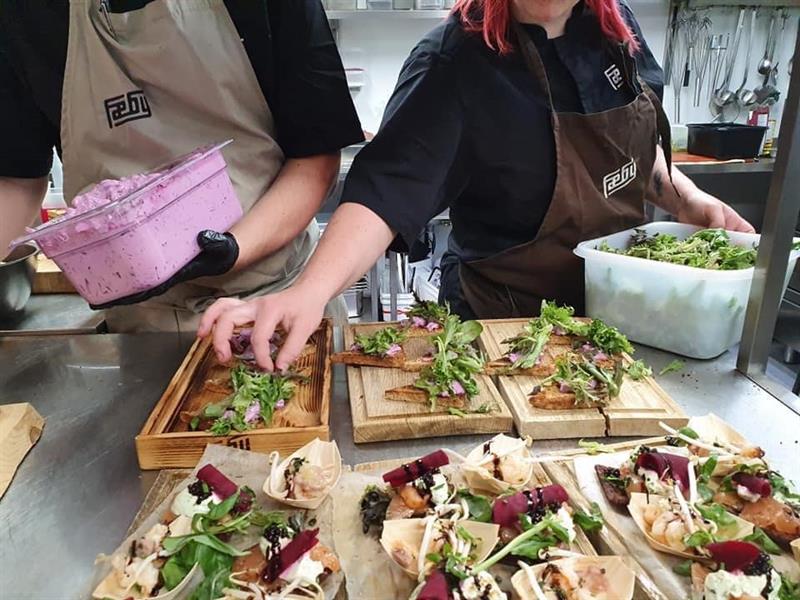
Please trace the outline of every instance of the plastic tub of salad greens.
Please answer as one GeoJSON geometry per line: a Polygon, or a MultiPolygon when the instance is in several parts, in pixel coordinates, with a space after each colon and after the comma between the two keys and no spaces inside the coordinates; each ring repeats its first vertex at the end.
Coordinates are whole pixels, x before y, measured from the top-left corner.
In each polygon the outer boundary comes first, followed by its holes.
{"type": "MultiPolygon", "coordinates": [[[[740,341],[760,235],[712,230],[671,222],[654,222],[640,227],[580,243],[573,252],[585,261],[586,304],[587,314],[617,327],[633,341],[692,358],[704,359],[716,357],[740,341]]],[[[800,252],[793,249],[788,262],[784,284],[785,290],[800,252]]]]}

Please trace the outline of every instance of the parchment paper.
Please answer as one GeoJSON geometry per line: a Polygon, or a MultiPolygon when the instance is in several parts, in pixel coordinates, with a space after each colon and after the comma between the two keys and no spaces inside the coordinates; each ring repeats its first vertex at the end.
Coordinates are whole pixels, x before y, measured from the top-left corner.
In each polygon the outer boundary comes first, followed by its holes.
{"type": "MultiPolygon", "coordinates": [[[[205,465],[211,464],[239,486],[247,485],[256,493],[256,503],[265,510],[281,510],[288,513],[305,512],[307,516],[306,521],[316,518],[320,542],[335,549],[333,534],[333,504],[330,496],[316,511],[305,511],[281,504],[267,497],[263,491],[263,485],[270,472],[269,455],[250,452],[215,444],[206,446],[204,453],[191,475],[180,484],[129,537],[120,544],[113,554],[127,552],[133,540],[145,534],[154,524],[158,523],[169,508],[175,495],[194,481],[196,472],[205,465]]],[[[341,571],[326,578],[323,587],[326,600],[334,600],[344,578],[343,572],[341,571]]],[[[110,571],[110,561],[103,560],[97,563],[92,579],[91,586],[83,597],[90,598],[92,591],[110,571]]]]}

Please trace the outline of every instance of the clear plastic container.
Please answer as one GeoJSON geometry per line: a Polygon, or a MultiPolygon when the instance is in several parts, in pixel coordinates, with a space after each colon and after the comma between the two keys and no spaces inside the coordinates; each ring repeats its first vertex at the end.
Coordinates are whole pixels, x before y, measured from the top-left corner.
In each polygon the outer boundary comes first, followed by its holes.
{"type": "Polygon", "coordinates": [[[199,232],[206,229],[225,231],[241,218],[242,210],[227,172],[221,148],[229,142],[209,147],[204,147],[133,179],[144,183],[119,198],[73,216],[66,216],[46,223],[13,242],[12,246],[31,241],[36,242],[48,258],[53,259],[80,294],[91,304],[100,304],[149,289],[165,281],[200,252],[195,238],[199,232]]]}
{"type": "MultiPolygon", "coordinates": [[[[709,359],[719,355],[740,341],[754,268],[722,272],[613,254],[596,249],[604,240],[612,247],[620,249],[627,247],[633,228],[615,234],[579,243],[574,252],[585,261],[586,302],[587,314],[617,327],[633,341],[692,358],[709,359]]],[[[641,226],[648,234],[665,233],[684,239],[701,228],[672,222],[655,222],[641,226]]],[[[760,235],[729,232],[731,243],[750,247],[759,244],[760,235]]],[[[785,290],[800,252],[792,251],[788,262],[784,286],[785,290]]]]}

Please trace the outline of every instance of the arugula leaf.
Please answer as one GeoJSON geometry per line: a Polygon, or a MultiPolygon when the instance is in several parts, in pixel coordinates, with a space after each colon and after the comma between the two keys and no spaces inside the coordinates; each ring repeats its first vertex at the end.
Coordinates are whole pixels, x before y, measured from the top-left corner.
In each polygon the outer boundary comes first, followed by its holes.
{"type": "Polygon", "coordinates": [[[736,522],[735,518],[720,505],[716,503],[705,505],[698,503],[695,506],[696,510],[700,513],[703,518],[712,521],[722,528],[732,525],[736,522]]]}
{"type": "Polygon", "coordinates": [[[761,548],[761,549],[770,554],[777,555],[781,554],[781,548],[770,538],[767,535],[762,529],[756,527],[753,533],[743,538],[743,541],[747,541],[755,544],[761,548]]]}
{"type": "Polygon", "coordinates": [[[708,482],[713,475],[714,472],[718,463],[717,455],[710,455],[706,461],[700,468],[699,475],[703,482],[708,482]]]}
{"type": "Polygon", "coordinates": [[[484,496],[471,493],[468,489],[461,489],[457,492],[457,496],[466,500],[468,507],[471,520],[483,522],[491,522],[492,518],[492,509],[491,504],[488,499],[484,496]]]}
{"type": "Polygon", "coordinates": [[[187,569],[179,555],[173,555],[164,564],[160,572],[160,575],[166,590],[171,590],[178,586],[185,578],[188,574],[190,569],[187,569]]]}
{"type": "Polygon", "coordinates": [[[619,393],[619,387],[616,373],[611,373],[598,367],[584,357],[574,354],[566,353],[555,359],[555,369],[553,373],[542,381],[542,386],[558,384],[565,384],[575,396],[575,406],[592,405],[596,403],[605,404],[619,393]]]}
{"type": "Polygon", "coordinates": [[[709,532],[702,530],[698,530],[684,538],[684,544],[688,547],[692,548],[701,547],[713,542],[714,542],[714,538],[709,532]]]}
{"type": "Polygon", "coordinates": [[[448,303],[442,305],[432,301],[418,301],[406,311],[406,315],[409,319],[413,317],[418,317],[423,319],[428,322],[435,322],[443,325],[450,313],[450,308],[448,303]]]}
{"type": "Polygon", "coordinates": [[[693,429],[687,426],[685,426],[678,429],[679,433],[687,437],[694,439],[699,439],[699,434],[693,429]]]}
{"type": "Polygon", "coordinates": [[[703,502],[708,502],[713,499],[714,493],[711,489],[707,484],[702,482],[697,482],[697,488],[698,494],[700,498],[703,502]]]}
{"type": "Polygon", "coordinates": [[[776,471],[769,471],[767,475],[773,490],[773,496],[779,500],[791,504],[796,504],[800,503],[800,494],[797,493],[786,479],[776,471]]]}
{"type": "Polygon", "coordinates": [[[508,345],[507,357],[517,357],[511,362],[510,369],[526,369],[535,365],[549,340],[554,326],[539,318],[533,318],[525,325],[522,332],[514,337],[503,340],[504,344],[508,345]]]}
{"type": "Polygon", "coordinates": [[[458,526],[456,530],[456,535],[462,539],[473,544],[477,543],[477,539],[468,531],[462,526],[458,526]]]}
{"type": "Polygon", "coordinates": [[[620,332],[616,327],[610,326],[598,319],[593,319],[589,325],[586,336],[591,344],[609,355],[613,355],[623,353],[633,353],[634,349],[625,335],[620,332]]]}
{"type": "Polygon", "coordinates": [[[547,323],[562,330],[568,334],[581,336],[585,336],[587,331],[588,327],[585,323],[574,318],[574,309],[569,306],[559,306],[554,302],[548,302],[543,300],[541,305],[539,318],[542,322],[547,323]]]}
{"type": "Polygon", "coordinates": [[[673,572],[677,574],[686,577],[690,577],[691,573],[692,560],[686,560],[672,567],[673,572]]]}
{"type": "Polygon", "coordinates": [[[405,339],[406,333],[395,327],[387,327],[377,331],[372,334],[355,334],[355,345],[365,354],[375,356],[385,356],[392,346],[401,344],[405,339]]]}
{"type": "Polygon", "coordinates": [[[238,491],[219,503],[210,503],[210,509],[207,514],[207,518],[213,521],[217,521],[228,514],[236,504],[239,498],[240,492],[238,491]]]}
{"type": "Polygon", "coordinates": [[[591,502],[591,513],[588,514],[578,508],[573,515],[573,520],[583,531],[588,532],[599,531],[604,526],[604,520],[599,505],[595,502],[591,502]]]}
{"type": "Polygon", "coordinates": [[[588,455],[595,455],[601,453],[613,453],[614,449],[609,446],[596,441],[586,441],[583,439],[579,439],[578,445],[580,448],[585,449],[588,455]]]}
{"type": "Polygon", "coordinates": [[[194,416],[190,421],[189,425],[189,429],[192,431],[196,431],[198,427],[200,422],[200,418],[198,416],[194,416]]]}
{"type": "Polygon", "coordinates": [[[442,555],[439,553],[429,553],[427,554],[426,555],[426,560],[438,565],[443,559],[442,555]]]}
{"type": "Polygon", "coordinates": [[[466,417],[467,413],[455,407],[448,407],[447,410],[448,414],[462,418],[466,417]]]}
{"type": "Polygon", "coordinates": [[[661,376],[671,372],[675,372],[679,371],[684,368],[685,364],[682,360],[678,359],[674,359],[658,372],[659,376],[661,376]]]}
{"type": "Polygon", "coordinates": [[[637,381],[652,376],[653,372],[651,367],[646,364],[643,360],[636,360],[625,368],[627,374],[632,380],[637,381]]]}
{"type": "Polygon", "coordinates": [[[715,270],[735,270],[749,268],[755,265],[756,248],[733,245],[727,232],[721,229],[707,229],[698,231],[684,240],[679,240],[675,235],[659,233],[648,235],[644,229],[637,229],[631,237],[630,243],[626,249],[616,249],[604,242],[599,245],[598,250],[657,261],[715,270]]]}
{"type": "Polygon", "coordinates": [[[554,536],[536,536],[516,546],[511,552],[512,555],[519,556],[536,561],[540,560],[539,555],[541,551],[551,547],[557,545],[558,541],[554,536]]]}
{"type": "Polygon", "coordinates": [[[170,557],[165,563],[160,572],[165,587],[169,590],[173,589],[184,580],[195,564],[199,565],[205,577],[202,584],[192,592],[191,598],[215,598],[219,596],[223,587],[227,585],[234,559],[231,555],[222,553],[207,545],[195,540],[189,540],[178,553],[170,557]]]}

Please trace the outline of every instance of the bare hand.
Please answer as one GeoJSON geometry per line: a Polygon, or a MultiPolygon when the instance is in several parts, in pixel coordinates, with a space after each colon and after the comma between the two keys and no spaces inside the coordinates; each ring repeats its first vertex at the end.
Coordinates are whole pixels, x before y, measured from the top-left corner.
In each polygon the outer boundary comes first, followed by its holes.
{"type": "Polygon", "coordinates": [[[299,355],[309,338],[318,327],[323,315],[325,303],[320,300],[318,294],[291,287],[281,292],[247,301],[229,298],[219,299],[205,311],[198,329],[198,337],[206,337],[213,332],[213,344],[218,360],[224,363],[231,359],[232,354],[229,342],[235,327],[254,322],[251,343],[258,366],[268,371],[284,371],[299,355]],[[282,325],[286,332],[287,336],[273,364],[269,341],[278,325],[282,325]]]}
{"type": "Polygon", "coordinates": [[[718,228],[747,233],[754,233],[755,229],[732,208],[718,199],[699,189],[695,189],[684,197],[684,201],[676,216],[680,222],[707,228],[718,228]]]}

